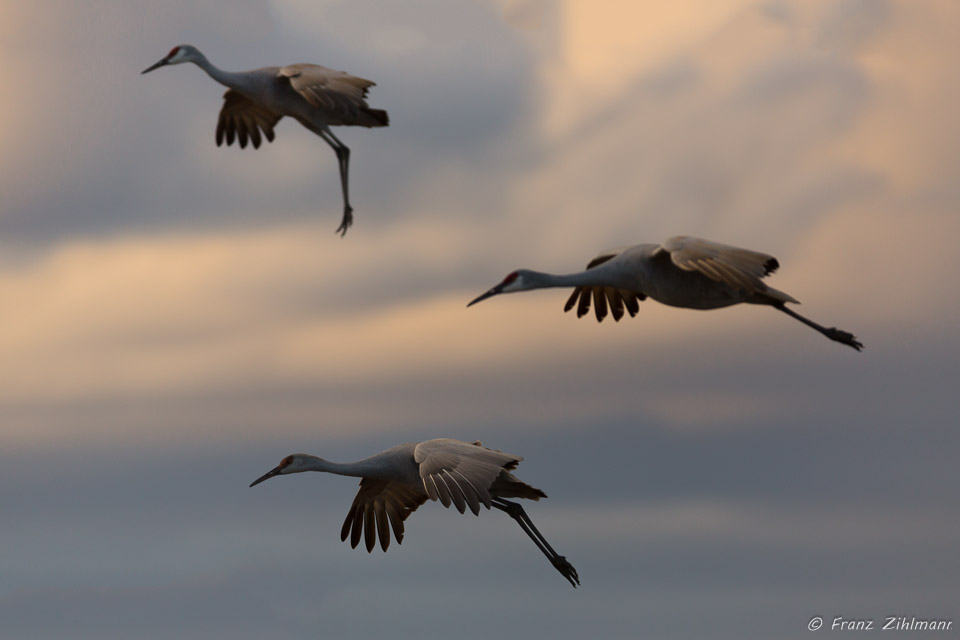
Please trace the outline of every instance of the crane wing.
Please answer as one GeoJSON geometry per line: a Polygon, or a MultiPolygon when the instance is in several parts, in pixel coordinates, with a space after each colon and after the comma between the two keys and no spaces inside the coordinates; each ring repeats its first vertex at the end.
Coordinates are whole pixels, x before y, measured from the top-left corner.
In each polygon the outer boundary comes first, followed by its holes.
{"type": "MultiPolygon", "coordinates": [[[[647,296],[641,292],[632,291],[608,287],[585,287],[579,286],[574,288],[564,307],[565,313],[577,305],[577,317],[580,318],[588,313],[592,299],[594,303],[595,312],[598,322],[602,322],[608,312],[608,305],[615,321],[619,321],[623,317],[625,308],[633,318],[639,310],[639,301],[643,301],[647,296]]],[[[591,260],[587,265],[586,269],[590,269],[605,263],[621,254],[627,248],[621,248],[603,252],[591,260]]]]}
{"type": "Polygon", "coordinates": [[[291,87],[305,99],[312,107],[323,110],[327,117],[327,124],[333,125],[348,124],[358,124],[362,126],[385,126],[387,122],[387,115],[385,111],[369,108],[365,98],[370,87],[376,84],[372,81],[318,65],[301,63],[282,67],[278,73],[278,77],[289,82],[291,87]]]}
{"type": "Polygon", "coordinates": [[[428,497],[433,500],[438,500],[447,508],[453,503],[460,513],[464,513],[467,506],[478,516],[480,504],[491,508],[491,496],[490,489],[503,471],[514,469],[523,458],[486,448],[481,445],[450,439],[435,439],[419,443],[414,450],[414,459],[419,465],[419,473],[428,497]]]}
{"type": "Polygon", "coordinates": [[[779,266],[777,259],[770,255],[690,236],[675,236],[666,241],[653,253],[654,258],[666,252],[675,266],[686,271],[696,271],[716,281],[722,282],[733,288],[751,293],[767,292],[768,288],[760,279],[775,271],[779,266]]]}
{"type": "Polygon", "coordinates": [[[249,137],[252,142],[254,148],[259,148],[261,141],[260,130],[264,134],[268,141],[272,142],[275,136],[273,129],[277,122],[281,119],[282,115],[252,101],[241,94],[231,89],[224,93],[224,102],[219,115],[216,133],[216,144],[220,147],[225,137],[228,146],[233,144],[235,137],[238,138],[239,146],[245,149],[249,137]]]}
{"type": "Polygon", "coordinates": [[[398,544],[402,543],[405,519],[427,500],[426,495],[404,484],[381,479],[363,478],[360,483],[360,488],[352,504],[341,529],[341,540],[346,540],[349,533],[352,548],[356,548],[363,534],[367,551],[371,552],[379,539],[381,548],[386,551],[390,542],[391,527],[398,544]]]}

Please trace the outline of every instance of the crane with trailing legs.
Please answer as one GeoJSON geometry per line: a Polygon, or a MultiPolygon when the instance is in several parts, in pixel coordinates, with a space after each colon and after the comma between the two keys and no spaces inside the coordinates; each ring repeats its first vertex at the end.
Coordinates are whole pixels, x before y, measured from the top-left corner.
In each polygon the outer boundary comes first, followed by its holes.
{"type": "Polygon", "coordinates": [[[145,74],[163,66],[192,62],[217,82],[227,87],[216,130],[216,143],[219,147],[225,139],[228,146],[237,140],[241,148],[245,148],[249,139],[254,149],[259,148],[263,137],[272,142],[275,136],[274,128],[283,115],[293,118],[328,143],[334,150],[338,160],[344,208],[341,223],[337,230],[343,237],[353,222],[353,210],[349,200],[348,180],[350,149],[332,133],[330,126],[386,127],[390,123],[386,110],[370,108],[365,99],[374,82],[314,64],[294,64],[282,67],[269,67],[237,72],[224,71],[213,65],[197,48],[190,45],[175,46],[163,59],[141,72],[145,74]]]}
{"type": "Polygon", "coordinates": [[[378,541],[385,552],[391,541],[391,528],[398,544],[404,539],[404,520],[428,499],[441,502],[445,508],[453,505],[462,514],[468,508],[477,516],[481,506],[498,509],[513,518],[558,571],[575,587],[580,584],[578,573],[565,557],[558,554],[538,530],[521,505],[506,498],[540,499],[547,497],[544,492],[521,481],[511,473],[524,458],[483,447],[479,441],[471,443],[442,438],[415,443],[402,444],[354,463],[335,463],[309,454],[299,453],[287,456],[274,468],[251,483],[251,487],[275,476],[314,471],[361,478],[359,490],[349,510],[341,530],[341,541],[350,538],[351,547],[355,549],[363,538],[368,552],[372,552],[378,541]]]}
{"type": "Polygon", "coordinates": [[[592,300],[597,321],[602,322],[610,310],[616,322],[623,318],[625,308],[632,318],[639,311],[638,303],[648,297],[670,306],[705,310],[725,307],[740,303],[770,306],[798,320],[832,340],[860,351],[864,346],[851,333],[835,328],[827,328],[793,311],[785,303],[799,303],[795,298],[764,283],[762,279],[780,267],[777,259],[770,255],[689,236],[675,236],[658,245],[651,243],[603,252],[591,260],[584,271],[566,275],[558,275],[523,269],[513,271],[500,283],[470,302],[467,307],[498,294],[554,287],[575,287],[563,310],[569,311],[576,305],[578,318],[588,314],[592,300]]]}

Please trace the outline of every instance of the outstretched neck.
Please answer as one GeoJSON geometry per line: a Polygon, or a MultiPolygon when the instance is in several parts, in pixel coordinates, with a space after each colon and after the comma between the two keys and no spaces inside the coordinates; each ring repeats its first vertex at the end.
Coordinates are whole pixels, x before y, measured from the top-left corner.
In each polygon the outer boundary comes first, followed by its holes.
{"type": "Polygon", "coordinates": [[[378,477],[384,475],[384,470],[380,460],[379,461],[376,456],[351,463],[339,463],[330,461],[317,457],[310,457],[310,464],[303,470],[323,472],[346,476],[357,477],[378,477]]]}
{"type": "Polygon", "coordinates": [[[602,272],[595,268],[584,271],[570,274],[554,274],[529,270],[524,272],[524,289],[532,289],[577,286],[611,285],[610,274],[602,272]]]}
{"type": "Polygon", "coordinates": [[[203,54],[198,52],[196,58],[192,61],[209,75],[214,80],[223,85],[235,90],[242,91],[251,88],[250,80],[247,74],[227,71],[220,69],[211,63],[203,54]]]}

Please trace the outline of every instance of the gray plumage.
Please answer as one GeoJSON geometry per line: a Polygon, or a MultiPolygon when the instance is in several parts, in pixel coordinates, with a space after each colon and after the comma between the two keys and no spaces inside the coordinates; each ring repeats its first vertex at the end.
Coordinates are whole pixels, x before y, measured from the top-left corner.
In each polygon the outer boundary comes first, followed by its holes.
{"type": "Polygon", "coordinates": [[[580,583],[577,572],[565,558],[557,554],[536,528],[520,505],[505,498],[546,499],[544,492],[519,480],[511,472],[523,458],[484,447],[479,441],[472,443],[444,438],[399,445],[354,463],[335,463],[307,454],[293,454],[283,459],[279,465],[253,482],[251,487],[277,475],[314,471],[361,477],[360,487],[344,521],[341,531],[341,541],[350,538],[351,547],[357,548],[362,538],[369,553],[378,543],[385,552],[389,546],[392,532],[398,544],[402,542],[406,518],[428,500],[438,501],[446,507],[454,506],[461,514],[468,510],[479,516],[481,506],[503,510],[516,521],[561,574],[575,587],[580,583]]]}
{"type": "Polygon", "coordinates": [[[502,282],[470,302],[469,306],[498,294],[552,287],[575,287],[565,306],[565,312],[576,307],[578,317],[585,315],[593,304],[597,320],[602,321],[609,311],[618,322],[626,311],[632,317],[638,312],[640,303],[648,297],[670,306],[705,310],[745,303],[771,306],[810,326],[830,339],[860,350],[864,347],[851,333],[817,324],[786,307],[786,303],[799,303],[795,298],[766,284],[762,279],[780,267],[777,259],[770,255],[689,236],[675,236],[660,244],[644,244],[603,252],[589,262],[585,271],[566,275],[557,275],[524,269],[511,272],[502,282]]]}
{"type": "Polygon", "coordinates": [[[353,126],[376,127],[389,126],[387,111],[370,108],[365,99],[374,82],[317,65],[304,63],[278,67],[267,67],[241,72],[226,72],[212,65],[200,51],[191,45],[180,45],[173,48],[167,56],[141,73],[146,73],[162,66],[191,62],[203,69],[210,77],[229,88],[224,94],[224,102],[219,115],[215,137],[218,147],[224,142],[229,146],[236,140],[241,148],[246,148],[248,141],[258,149],[264,136],[271,143],[275,138],[274,127],[283,116],[292,117],[330,144],[338,158],[344,206],[343,218],[337,232],[344,235],[353,222],[352,207],[349,202],[348,176],[350,150],[330,130],[330,126],[353,126]]]}

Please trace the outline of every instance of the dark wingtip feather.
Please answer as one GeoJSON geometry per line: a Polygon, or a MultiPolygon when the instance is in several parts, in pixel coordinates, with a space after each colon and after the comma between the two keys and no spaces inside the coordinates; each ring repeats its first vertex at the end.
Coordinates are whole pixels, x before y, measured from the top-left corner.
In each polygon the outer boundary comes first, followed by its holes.
{"type": "Polygon", "coordinates": [[[595,315],[598,322],[602,322],[607,314],[607,309],[606,298],[604,292],[601,288],[595,288],[593,291],[594,305],[595,315]]]}
{"type": "Polygon", "coordinates": [[[765,275],[768,275],[776,271],[780,267],[778,260],[772,257],[764,264],[765,271],[765,275]]]}
{"type": "Polygon", "coordinates": [[[643,300],[644,296],[626,291],[622,291],[621,296],[627,311],[631,317],[635,317],[639,310],[639,301],[643,300]]]}
{"type": "Polygon", "coordinates": [[[365,506],[363,519],[365,544],[366,548],[369,554],[376,545],[376,531],[375,518],[372,505],[368,502],[365,506]]]}
{"type": "Polygon", "coordinates": [[[589,312],[590,304],[590,300],[591,294],[589,290],[583,289],[581,292],[580,299],[577,310],[577,317],[581,318],[589,312]]]}
{"type": "Polygon", "coordinates": [[[384,508],[383,505],[375,503],[374,508],[379,536],[380,545],[383,551],[386,552],[390,543],[390,534],[389,525],[387,521],[388,517],[384,508]]]}

